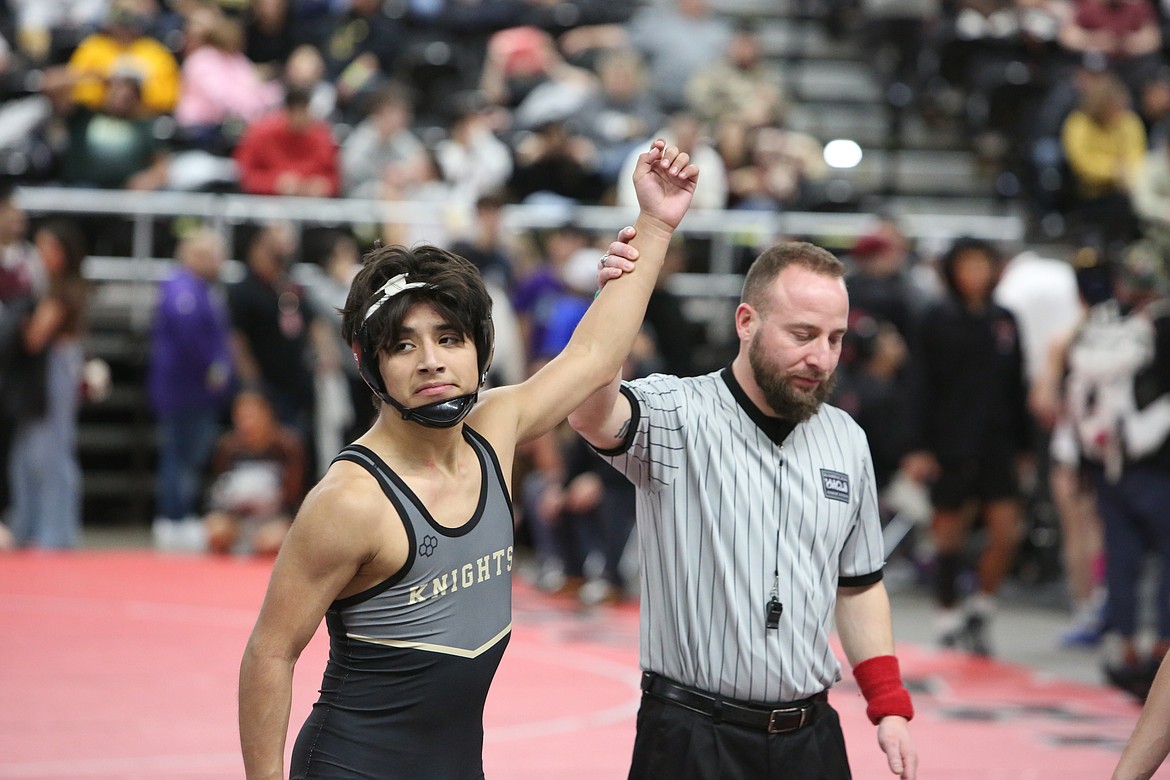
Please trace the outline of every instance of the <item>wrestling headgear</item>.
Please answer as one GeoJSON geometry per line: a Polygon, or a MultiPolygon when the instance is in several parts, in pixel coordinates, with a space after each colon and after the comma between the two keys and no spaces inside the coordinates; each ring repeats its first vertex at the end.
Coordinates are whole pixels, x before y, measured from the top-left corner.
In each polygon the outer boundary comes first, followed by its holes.
{"type": "MultiPolygon", "coordinates": [[[[374,299],[366,310],[352,344],[360,375],[377,397],[399,411],[403,418],[432,428],[447,428],[455,426],[470,412],[478,397],[479,388],[471,393],[411,408],[405,406],[389,395],[381,374],[376,349],[368,343],[368,323],[373,315],[393,297],[408,290],[419,288],[425,289],[434,287],[424,282],[407,282],[407,273],[401,273],[389,279],[377,292],[374,299]]],[[[479,368],[479,387],[485,383],[490,366],[494,347],[494,329],[489,315],[473,335],[479,368]]]]}

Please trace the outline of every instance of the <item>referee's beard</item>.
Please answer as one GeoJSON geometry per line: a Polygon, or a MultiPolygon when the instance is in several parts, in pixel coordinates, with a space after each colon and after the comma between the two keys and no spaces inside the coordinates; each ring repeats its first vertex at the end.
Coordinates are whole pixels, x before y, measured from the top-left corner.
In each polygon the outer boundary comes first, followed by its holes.
{"type": "Polygon", "coordinates": [[[835,371],[827,373],[801,373],[801,377],[818,380],[818,384],[807,390],[794,386],[790,379],[793,374],[779,370],[770,362],[757,333],[750,342],[748,356],[753,375],[768,405],[780,419],[796,424],[806,421],[816,413],[831,393],[836,383],[837,376],[835,371]]]}

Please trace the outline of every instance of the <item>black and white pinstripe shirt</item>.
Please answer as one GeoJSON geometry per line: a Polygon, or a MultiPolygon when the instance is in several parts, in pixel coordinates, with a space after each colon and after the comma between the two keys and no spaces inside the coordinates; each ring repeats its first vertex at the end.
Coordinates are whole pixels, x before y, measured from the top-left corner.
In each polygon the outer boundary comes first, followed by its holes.
{"type": "Polygon", "coordinates": [[[863,432],[844,411],[824,405],[810,420],[795,426],[767,416],[751,403],[729,368],[693,379],[656,375],[622,385],[634,411],[627,440],[619,449],[601,453],[639,488],[637,509],[643,580],[640,659],[642,667],[690,686],[742,700],[779,703],[811,696],[839,681],[841,668],[828,643],[838,585],[865,585],[881,579],[884,555],[870,452],[863,432]],[[779,600],[784,606],[778,630],[765,628],[765,611],[777,570],[779,574],[779,600]]]}

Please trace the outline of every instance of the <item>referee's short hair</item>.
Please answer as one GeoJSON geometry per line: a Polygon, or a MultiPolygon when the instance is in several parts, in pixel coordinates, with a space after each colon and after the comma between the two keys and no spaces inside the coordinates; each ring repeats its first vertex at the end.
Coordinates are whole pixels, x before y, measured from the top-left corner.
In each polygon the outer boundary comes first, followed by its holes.
{"type": "Polygon", "coordinates": [[[792,241],[777,244],[763,251],[747,270],[740,302],[759,308],[767,298],[767,289],[784,268],[794,265],[804,268],[816,274],[837,278],[844,278],[847,269],[841,260],[827,250],[807,242],[792,241]]]}

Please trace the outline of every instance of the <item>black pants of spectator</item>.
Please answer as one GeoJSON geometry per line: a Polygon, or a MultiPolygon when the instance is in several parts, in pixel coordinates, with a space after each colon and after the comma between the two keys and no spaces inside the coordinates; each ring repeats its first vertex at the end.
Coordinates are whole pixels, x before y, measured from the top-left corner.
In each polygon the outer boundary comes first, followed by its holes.
{"type": "Polygon", "coordinates": [[[816,702],[812,722],[803,728],[786,733],[772,734],[725,723],[714,723],[710,717],[643,693],[637,720],[637,729],[629,780],[851,780],[844,738],[837,713],[827,702],[816,702]]]}
{"type": "Polygon", "coordinates": [[[1118,251],[1140,236],[1139,226],[1128,195],[1120,192],[1093,198],[1077,198],[1068,217],[1070,237],[1079,244],[1095,246],[1105,251],[1118,251]]]}
{"type": "Polygon", "coordinates": [[[1154,602],[1154,628],[1158,640],[1170,640],[1170,520],[1165,511],[1170,502],[1170,478],[1160,466],[1141,464],[1127,467],[1117,483],[1106,479],[1102,468],[1096,467],[1090,469],[1096,491],[1097,508],[1103,525],[1107,588],[1107,630],[1127,639],[1137,636],[1141,628],[1141,580],[1146,559],[1152,554],[1156,556],[1158,569],[1154,602]]]}
{"type": "Polygon", "coordinates": [[[556,531],[566,577],[584,578],[585,561],[592,551],[600,552],[603,560],[603,576],[608,583],[623,591],[626,585],[620,571],[620,563],[635,522],[636,494],[632,484],[624,483],[619,485],[607,484],[600,503],[593,511],[581,513],[564,512],[556,531]]]}
{"type": "Polygon", "coordinates": [[[15,427],[13,422],[5,417],[0,416],[0,520],[2,520],[11,502],[11,490],[9,478],[9,467],[10,453],[15,427]]]}

